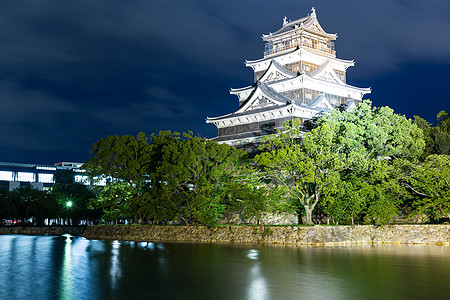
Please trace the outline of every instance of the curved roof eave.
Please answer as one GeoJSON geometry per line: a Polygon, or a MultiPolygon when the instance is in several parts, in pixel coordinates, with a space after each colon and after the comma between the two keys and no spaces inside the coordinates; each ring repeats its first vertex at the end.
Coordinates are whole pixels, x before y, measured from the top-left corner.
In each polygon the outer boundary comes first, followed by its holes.
{"type": "Polygon", "coordinates": [[[237,113],[241,113],[246,111],[251,104],[255,101],[254,95],[257,94],[258,91],[268,98],[268,99],[272,101],[277,105],[284,105],[292,102],[292,100],[288,98],[283,96],[270,87],[264,83],[260,81],[256,82],[257,86],[255,89],[249,96],[242,105],[237,111],[237,113]]]}
{"type": "Polygon", "coordinates": [[[303,29],[305,31],[318,35],[322,36],[331,40],[336,40],[338,36],[336,33],[330,34],[332,33],[321,32],[304,27],[304,28],[298,27],[300,28],[295,28],[276,34],[273,33],[268,35],[262,35],[262,40],[266,42],[268,42],[274,39],[278,39],[284,37],[282,36],[290,35],[295,31],[299,29],[303,29]]]}
{"type": "MultiPolygon", "coordinates": [[[[260,109],[256,109],[248,111],[240,112],[236,112],[216,117],[210,118],[208,117],[206,120],[207,123],[211,123],[219,121],[226,121],[233,118],[238,118],[244,116],[252,115],[257,114],[273,111],[278,111],[280,110],[293,108],[300,111],[308,111],[311,115],[315,115],[315,114],[329,111],[328,109],[317,107],[312,107],[296,103],[288,103],[284,105],[273,106],[260,109]]],[[[293,111],[291,115],[295,115],[295,111],[293,111]]]]}
{"type": "Polygon", "coordinates": [[[277,55],[272,56],[268,57],[264,57],[260,59],[254,60],[247,60],[246,59],[245,64],[247,67],[252,65],[255,64],[268,60],[274,59],[281,56],[288,55],[295,52],[299,50],[299,47],[296,47],[291,50],[281,53],[280,53],[277,55]]]}
{"type": "Polygon", "coordinates": [[[214,117],[206,117],[206,123],[212,123],[214,121],[220,120],[224,118],[226,118],[233,115],[235,113],[230,113],[225,115],[214,117]]]}
{"type": "Polygon", "coordinates": [[[297,76],[297,75],[284,67],[280,64],[274,60],[272,59],[269,66],[262,76],[261,75],[260,81],[264,81],[270,72],[277,71],[281,73],[283,75],[288,78],[293,78],[297,76]]]}
{"type": "Polygon", "coordinates": [[[293,78],[287,78],[279,81],[273,82],[269,82],[268,85],[278,84],[279,83],[284,82],[288,82],[291,80],[300,80],[302,81],[306,79],[309,80],[322,82],[341,87],[345,87],[347,88],[356,90],[365,94],[371,93],[371,88],[363,88],[357,87],[347,84],[343,84],[343,85],[329,81],[323,79],[311,77],[309,74],[302,74],[293,78]]]}
{"type": "Polygon", "coordinates": [[[248,86],[240,88],[230,88],[230,94],[238,94],[238,93],[253,89],[255,88],[255,85],[252,85],[248,86]]]}
{"type": "MultiPolygon", "coordinates": [[[[280,53],[277,55],[272,56],[268,57],[264,57],[260,59],[254,60],[247,60],[246,59],[245,64],[247,67],[251,67],[253,65],[281,57],[283,56],[287,56],[296,52],[299,52],[304,51],[311,55],[322,57],[318,54],[308,50],[307,48],[302,46],[303,47],[297,47],[291,50],[291,51],[280,53]]],[[[355,63],[354,60],[348,60],[330,57],[328,59],[347,65],[347,67],[354,66],[355,63]]]]}

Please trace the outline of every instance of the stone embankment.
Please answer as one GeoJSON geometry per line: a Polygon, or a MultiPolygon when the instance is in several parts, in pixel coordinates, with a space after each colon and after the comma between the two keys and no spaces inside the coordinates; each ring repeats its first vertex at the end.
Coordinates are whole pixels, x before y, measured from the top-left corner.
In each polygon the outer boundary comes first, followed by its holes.
{"type": "Polygon", "coordinates": [[[155,226],[117,225],[105,225],[103,226],[88,226],[83,236],[89,239],[147,241],[151,242],[160,241],[224,243],[250,243],[292,245],[300,246],[305,245],[320,245],[324,246],[331,245],[374,244],[418,244],[441,245],[450,245],[450,225],[396,225],[374,226],[369,225],[355,226],[227,226],[212,228],[201,226],[155,226]]]}
{"type": "Polygon", "coordinates": [[[55,235],[69,234],[74,235],[82,235],[86,228],[85,226],[67,227],[17,227],[13,226],[11,227],[0,227],[0,235],[11,234],[16,234],[39,235],[44,234],[55,235]]]}

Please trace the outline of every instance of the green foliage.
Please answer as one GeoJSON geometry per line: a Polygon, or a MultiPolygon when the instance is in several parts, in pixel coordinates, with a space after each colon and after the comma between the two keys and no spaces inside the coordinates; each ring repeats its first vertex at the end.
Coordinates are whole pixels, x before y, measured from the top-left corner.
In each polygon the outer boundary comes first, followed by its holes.
{"type": "Polygon", "coordinates": [[[319,125],[331,122],[336,124],[337,132],[333,141],[344,164],[335,183],[329,185],[324,202],[324,210],[334,219],[343,221],[350,218],[353,223],[354,218],[364,216],[365,222],[380,224],[388,223],[398,214],[398,210],[406,193],[403,187],[399,183],[399,174],[395,166],[396,162],[401,159],[415,159],[421,155],[425,146],[422,129],[403,116],[395,114],[389,107],[372,108],[370,101],[364,101],[351,112],[334,110],[319,120],[319,125]]]}
{"type": "Polygon", "coordinates": [[[450,214],[450,155],[430,155],[423,163],[417,163],[405,162],[403,182],[411,194],[412,198],[412,205],[416,213],[423,213],[432,219],[436,219],[450,214]]]}
{"type": "Polygon", "coordinates": [[[437,116],[440,121],[438,125],[435,129],[434,135],[435,149],[435,154],[441,154],[450,155],[450,114],[442,110],[437,116]]]}
{"type": "MultiPolygon", "coordinates": [[[[227,209],[236,198],[234,189],[236,188],[234,177],[243,172],[246,158],[246,153],[233,147],[210,140],[200,138],[188,133],[180,134],[176,132],[163,131],[156,135],[152,135],[150,145],[143,134],[138,134],[137,138],[130,136],[121,137],[115,136],[110,136],[94,144],[92,153],[93,157],[83,166],[92,177],[97,177],[113,181],[100,191],[96,200],[91,201],[91,207],[102,208],[105,220],[112,221],[116,219],[131,218],[133,213],[136,217],[157,221],[181,221],[186,224],[197,223],[212,226],[218,225],[227,209]]],[[[249,208],[243,210],[247,213],[254,213],[255,207],[262,208],[250,200],[250,196],[258,193],[252,190],[243,197],[249,208]]],[[[242,192],[242,188],[237,190],[242,192]]]]}
{"type": "Polygon", "coordinates": [[[257,156],[254,160],[264,167],[266,171],[273,172],[274,184],[279,186],[288,198],[295,200],[306,212],[305,223],[312,224],[312,211],[321,200],[322,206],[331,217],[338,221],[356,217],[361,214],[365,214],[368,221],[376,223],[386,223],[396,214],[401,192],[395,180],[395,172],[389,171],[390,161],[401,158],[411,159],[420,156],[425,145],[422,130],[403,116],[397,115],[389,107],[371,108],[371,101],[364,101],[351,112],[340,110],[332,110],[317,121],[318,126],[302,136],[300,125],[295,119],[291,127],[288,123],[283,132],[269,138],[268,143],[263,147],[268,151],[257,156]]]}
{"type": "MultiPolygon", "coordinates": [[[[152,162],[151,150],[144,133],[140,132],[136,137],[128,135],[120,137],[116,135],[111,135],[95,143],[91,152],[92,157],[83,165],[83,169],[87,172],[94,181],[104,180],[106,181],[117,180],[127,184],[130,193],[127,197],[127,205],[124,210],[130,209],[138,215],[146,211],[144,203],[148,197],[146,190],[148,183],[148,170],[152,162]]],[[[97,205],[91,202],[90,207],[99,207],[105,208],[101,203],[97,205]]]]}
{"type": "Polygon", "coordinates": [[[100,209],[103,213],[102,217],[105,221],[110,222],[121,219],[131,219],[133,215],[129,208],[130,205],[128,201],[132,194],[132,190],[130,186],[123,182],[117,181],[109,184],[100,190],[96,198],[91,198],[87,206],[90,209],[100,209]]]}
{"type": "Polygon", "coordinates": [[[299,205],[306,210],[306,215],[305,224],[312,224],[312,212],[319,200],[324,188],[335,175],[335,173],[343,167],[342,160],[340,160],[339,151],[332,142],[334,138],[336,124],[330,123],[324,123],[307,134],[301,140],[302,133],[299,121],[295,119],[292,125],[286,124],[285,131],[268,138],[268,144],[263,147],[270,150],[262,153],[255,157],[255,162],[263,166],[265,171],[270,173],[279,190],[284,193],[294,206],[299,205]]]}
{"type": "Polygon", "coordinates": [[[0,218],[3,219],[19,220],[24,225],[30,218],[31,222],[30,225],[43,226],[46,218],[56,218],[60,217],[60,209],[54,195],[46,191],[35,189],[30,186],[21,186],[12,191],[0,190],[0,218]]]}
{"type": "Polygon", "coordinates": [[[400,176],[398,164],[401,164],[401,158],[393,161],[385,160],[373,161],[372,165],[368,170],[364,178],[367,184],[365,189],[366,197],[366,209],[364,217],[366,223],[379,225],[391,222],[399,213],[399,207],[403,204],[403,200],[407,195],[403,185],[399,183],[400,176]]]}
{"type": "Polygon", "coordinates": [[[305,133],[299,120],[294,120],[292,124],[285,124],[284,130],[266,138],[266,143],[261,147],[264,151],[255,157],[253,165],[249,163],[245,152],[230,146],[194,136],[190,133],[162,131],[157,135],[152,135],[150,144],[143,133],[133,136],[109,136],[93,144],[92,158],[83,166],[92,179],[107,179],[109,183],[105,188],[97,190],[97,196],[89,205],[103,210],[103,218],[107,221],[122,219],[152,219],[157,222],[170,221],[218,226],[226,215],[237,213],[245,219],[256,218],[259,222],[264,212],[279,211],[296,211],[304,215],[304,223],[311,224],[313,211],[317,206],[336,222],[345,223],[357,221],[378,224],[389,223],[399,212],[399,208],[412,202],[417,210],[436,215],[446,213],[445,180],[435,184],[439,187],[439,201],[434,200],[419,182],[432,182],[431,178],[413,179],[420,175],[424,176],[431,167],[431,158],[426,160],[429,165],[419,164],[417,158],[424,159],[432,153],[447,151],[449,117],[446,112],[440,112],[441,123],[434,129],[423,119],[416,117],[414,123],[387,107],[373,108],[370,101],[364,101],[351,112],[340,110],[333,110],[317,120],[310,132],[305,133]],[[409,196],[414,190],[428,196],[409,196]]]}
{"type": "Polygon", "coordinates": [[[440,111],[437,115],[439,122],[436,127],[432,127],[428,122],[417,116],[416,115],[414,123],[420,128],[421,128],[424,134],[424,138],[426,145],[424,152],[422,156],[422,161],[428,156],[434,154],[441,154],[450,155],[450,114],[445,111],[440,111]]]}
{"type": "Polygon", "coordinates": [[[340,176],[336,178],[336,181],[326,187],[323,197],[323,202],[322,204],[324,212],[333,218],[336,222],[345,223],[351,219],[353,223],[364,210],[367,205],[367,200],[370,189],[370,184],[359,174],[352,173],[340,176]]]}
{"type": "Polygon", "coordinates": [[[241,167],[241,163],[246,154],[242,151],[224,144],[219,144],[214,141],[193,136],[189,133],[184,133],[182,139],[168,139],[164,133],[162,137],[163,143],[155,137],[156,145],[154,155],[160,159],[156,168],[151,170],[149,175],[152,182],[152,195],[159,195],[157,206],[168,214],[159,217],[169,218],[177,215],[187,223],[197,223],[209,225],[218,225],[221,217],[226,210],[225,202],[233,182],[233,177],[241,167]]]}
{"type": "MultiPolygon", "coordinates": [[[[228,193],[226,201],[227,207],[226,213],[230,215],[238,213],[244,220],[256,219],[258,225],[260,224],[262,215],[266,212],[279,211],[285,211],[286,209],[281,201],[278,201],[279,197],[276,197],[276,193],[271,193],[271,190],[254,176],[248,173],[234,178],[228,189],[228,193]]],[[[247,169],[246,172],[252,172],[252,169],[247,169]]]]}
{"type": "Polygon", "coordinates": [[[395,158],[408,158],[417,157],[421,155],[425,146],[422,130],[409,119],[401,115],[395,114],[391,108],[387,107],[371,107],[371,102],[367,100],[361,103],[352,112],[336,110],[332,110],[319,121],[319,124],[330,123],[335,123],[337,130],[335,134],[336,139],[333,141],[340,145],[339,152],[345,156],[347,165],[362,168],[366,168],[369,166],[363,162],[372,159],[378,159],[386,157],[395,158]]]}
{"type": "Polygon", "coordinates": [[[20,219],[23,224],[29,219],[32,218],[32,223],[38,225],[43,226],[45,218],[57,217],[58,209],[55,199],[49,193],[35,189],[30,186],[21,186],[8,193],[9,202],[15,206],[14,216],[11,216],[15,219],[20,219]]]}
{"type": "MultiPolygon", "coordinates": [[[[10,196],[10,192],[7,190],[0,190],[0,219],[14,219],[18,215],[16,203],[13,202],[10,196]]],[[[1,226],[1,221],[0,224],[1,226]]]]}
{"type": "Polygon", "coordinates": [[[425,120],[418,116],[414,116],[414,124],[415,124],[422,130],[425,143],[425,147],[421,158],[422,160],[426,158],[428,156],[432,154],[434,154],[436,145],[435,144],[434,137],[434,133],[435,131],[433,127],[430,126],[432,125],[425,120]]]}

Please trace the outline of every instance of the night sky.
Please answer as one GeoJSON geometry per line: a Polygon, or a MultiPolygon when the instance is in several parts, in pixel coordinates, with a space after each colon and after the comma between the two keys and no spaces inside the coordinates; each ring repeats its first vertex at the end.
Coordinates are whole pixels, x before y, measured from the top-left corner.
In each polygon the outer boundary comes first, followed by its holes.
{"type": "Polygon", "coordinates": [[[190,130],[203,137],[214,137],[217,133],[215,126],[205,123],[205,117],[234,112],[238,107],[237,97],[229,94],[229,89],[243,87],[253,83],[253,71],[244,65],[244,61],[262,58],[264,47],[261,35],[280,29],[284,15],[293,20],[307,15],[315,6],[319,23],[328,33],[337,33],[336,48],[338,58],[355,60],[355,66],[347,70],[348,83],[360,87],[372,87],[372,94],[368,95],[375,106],[390,106],[398,113],[411,117],[418,115],[435,124],[437,112],[450,109],[450,0],[382,0],[372,1],[350,0],[303,1],[295,0],[231,0],[225,1],[203,0],[129,0],[79,0],[75,1],[39,0],[0,1],[0,161],[40,163],[52,164],[61,161],[83,162],[88,159],[91,145],[99,139],[111,134],[136,134],[141,131],[149,135],[161,130],[184,131],[190,130]]]}

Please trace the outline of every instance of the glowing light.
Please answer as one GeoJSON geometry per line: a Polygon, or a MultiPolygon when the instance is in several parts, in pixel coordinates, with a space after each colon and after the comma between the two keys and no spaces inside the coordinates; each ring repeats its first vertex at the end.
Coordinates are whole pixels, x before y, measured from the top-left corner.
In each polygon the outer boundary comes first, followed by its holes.
{"type": "Polygon", "coordinates": [[[73,202],[71,201],[67,201],[66,203],[66,207],[70,207],[69,208],[73,206],[73,202]]]}

